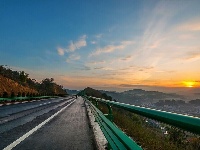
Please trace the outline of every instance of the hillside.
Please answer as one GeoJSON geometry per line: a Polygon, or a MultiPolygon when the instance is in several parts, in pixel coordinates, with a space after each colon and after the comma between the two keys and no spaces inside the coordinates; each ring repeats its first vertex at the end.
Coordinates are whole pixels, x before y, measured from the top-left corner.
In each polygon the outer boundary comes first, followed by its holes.
{"type": "Polygon", "coordinates": [[[29,74],[28,74],[23,71],[14,71],[9,68],[5,68],[4,66],[0,66],[0,96],[4,97],[17,96],[21,96],[38,95],[36,94],[45,95],[66,95],[67,93],[63,88],[62,86],[55,83],[53,78],[48,78],[44,79],[40,82],[38,82],[34,79],[29,78],[29,74]]]}
{"type": "Polygon", "coordinates": [[[108,91],[100,91],[105,93],[110,96],[111,96],[115,99],[120,102],[131,104],[139,105],[143,103],[150,103],[158,102],[160,100],[173,100],[171,99],[178,100],[183,100],[184,98],[183,96],[175,94],[176,93],[166,93],[155,91],[147,91],[140,89],[135,89],[131,90],[122,92],[108,91]]]}
{"type": "Polygon", "coordinates": [[[100,98],[102,98],[108,100],[112,100],[112,97],[107,95],[106,93],[101,93],[100,91],[93,89],[89,87],[88,87],[84,89],[85,94],[89,96],[100,98]]]}
{"type": "Polygon", "coordinates": [[[10,79],[2,76],[1,74],[0,76],[0,96],[2,96],[6,93],[5,92],[9,95],[11,95],[13,91],[13,94],[14,92],[16,96],[21,93],[21,94],[23,93],[27,93],[38,94],[38,91],[27,86],[25,86],[21,85],[13,80],[10,79]]]}
{"type": "Polygon", "coordinates": [[[81,91],[76,90],[64,89],[69,95],[72,95],[77,94],[81,91]]]}

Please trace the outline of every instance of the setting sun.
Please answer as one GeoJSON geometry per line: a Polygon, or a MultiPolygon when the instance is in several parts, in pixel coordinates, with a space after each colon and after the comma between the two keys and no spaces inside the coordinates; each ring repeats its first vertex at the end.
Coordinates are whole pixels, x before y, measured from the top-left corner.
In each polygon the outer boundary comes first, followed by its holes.
{"type": "Polygon", "coordinates": [[[194,81],[184,81],[183,83],[186,87],[190,87],[190,88],[194,87],[195,83],[194,81]]]}

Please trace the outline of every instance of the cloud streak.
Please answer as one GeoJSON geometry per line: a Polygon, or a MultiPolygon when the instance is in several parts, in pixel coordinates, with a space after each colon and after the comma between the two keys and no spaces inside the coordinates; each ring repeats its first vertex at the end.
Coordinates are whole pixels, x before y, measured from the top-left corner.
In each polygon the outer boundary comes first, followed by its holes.
{"type": "Polygon", "coordinates": [[[187,57],[186,55],[185,60],[193,60],[200,59],[200,47],[198,51],[193,51],[192,53],[192,51],[188,53],[187,52],[187,57]]]}
{"type": "Polygon", "coordinates": [[[67,48],[58,47],[57,49],[58,55],[62,56],[66,53],[64,52],[71,53],[72,53],[77,50],[82,48],[83,47],[87,46],[87,44],[86,40],[87,36],[85,35],[81,36],[77,41],[71,41],[73,40],[70,41],[68,46],[67,47],[67,48]]]}
{"type": "Polygon", "coordinates": [[[181,31],[200,31],[200,18],[196,19],[194,19],[190,21],[184,23],[179,26],[178,27],[177,29],[181,31]]]}
{"type": "Polygon", "coordinates": [[[63,56],[65,51],[63,48],[58,47],[57,50],[58,54],[61,56],[63,56]]]}
{"type": "Polygon", "coordinates": [[[99,38],[100,38],[104,35],[102,34],[98,34],[94,37],[99,38]]]}
{"type": "Polygon", "coordinates": [[[79,40],[75,41],[70,41],[70,43],[67,49],[66,48],[66,52],[74,52],[74,51],[83,47],[87,46],[86,37],[88,36],[84,35],[80,37],[79,40]]]}
{"type": "Polygon", "coordinates": [[[132,58],[132,56],[130,55],[127,56],[120,59],[122,61],[130,61],[132,58]]]}
{"type": "MultiPolygon", "coordinates": [[[[147,10],[148,14],[142,12],[141,15],[146,14],[139,17],[143,19],[140,24],[140,31],[134,35],[135,31],[131,32],[132,28],[130,28],[126,35],[130,37],[122,37],[116,38],[106,34],[103,34],[103,39],[101,34],[97,35],[92,34],[92,39],[89,39],[88,51],[81,56],[83,64],[89,67],[84,70],[73,69],[78,73],[83,74],[88,77],[86,81],[90,82],[90,77],[97,78],[99,83],[102,85],[105,80],[110,84],[118,81],[118,86],[123,87],[131,88],[138,85],[136,84],[156,86],[154,85],[178,86],[174,84],[187,77],[188,78],[193,78],[198,81],[197,71],[198,66],[197,62],[199,62],[200,56],[200,49],[195,49],[200,47],[198,40],[199,39],[200,21],[188,21],[188,19],[184,19],[177,22],[176,19],[182,11],[181,8],[175,8],[171,2],[163,1],[157,3],[153,9],[151,8],[147,10]],[[184,70],[188,70],[187,74],[183,74],[184,70]],[[131,41],[122,41],[125,39],[129,40],[131,41]],[[172,10],[168,11],[170,7],[172,10]]],[[[69,45],[64,51],[70,54],[77,50],[80,47],[88,44],[83,42],[86,37],[81,37],[76,41],[70,41],[69,45]]],[[[80,57],[71,55],[67,60],[67,62],[75,61],[80,59],[80,57]]],[[[63,50],[58,51],[59,55],[63,55],[63,50]]]]}
{"type": "Polygon", "coordinates": [[[135,42],[131,41],[123,41],[118,45],[109,45],[102,48],[99,48],[94,51],[88,55],[90,56],[88,57],[96,56],[100,55],[104,53],[109,53],[113,52],[117,50],[122,50],[129,45],[133,44],[135,42]]]}
{"type": "Polygon", "coordinates": [[[81,58],[80,55],[72,54],[70,55],[69,56],[66,60],[67,63],[69,63],[73,61],[78,60],[81,58]]]}

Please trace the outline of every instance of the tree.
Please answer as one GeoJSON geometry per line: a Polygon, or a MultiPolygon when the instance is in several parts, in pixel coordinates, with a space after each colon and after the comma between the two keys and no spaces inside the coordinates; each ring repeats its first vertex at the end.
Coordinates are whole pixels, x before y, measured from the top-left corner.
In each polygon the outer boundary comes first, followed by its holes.
{"type": "Polygon", "coordinates": [[[31,92],[29,96],[32,97],[33,97],[33,94],[31,92]]]}
{"type": "Polygon", "coordinates": [[[3,98],[8,98],[8,93],[6,92],[3,93],[3,98]]]}
{"type": "Polygon", "coordinates": [[[22,93],[21,95],[21,91],[20,93],[19,91],[17,97],[21,97],[22,93]]]}
{"type": "Polygon", "coordinates": [[[107,95],[108,94],[104,93],[101,95],[107,100],[108,100],[112,101],[112,97],[107,95]]]}
{"type": "Polygon", "coordinates": [[[15,97],[15,93],[13,92],[11,92],[11,96],[12,98],[15,97]]]}
{"type": "Polygon", "coordinates": [[[22,97],[25,97],[26,95],[24,91],[22,94],[22,97]]]}
{"type": "Polygon", "coordinates": [[[22,83],[26,83],[26,81],[28,77],[29,74],[28,74],[23,71],[21,71],[20,74],[20,80],[22,83]]]}

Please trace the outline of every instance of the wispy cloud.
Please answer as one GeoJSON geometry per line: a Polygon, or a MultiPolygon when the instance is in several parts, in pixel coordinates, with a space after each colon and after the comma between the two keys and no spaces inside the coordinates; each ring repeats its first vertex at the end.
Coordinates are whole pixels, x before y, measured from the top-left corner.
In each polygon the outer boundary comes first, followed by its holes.
{"type": "Polygon", "coordinates": [[[72,54],[70,55],[69,56],[66,60],[67,63],[70,63],[72,61],[79,60],[80,59],[80,55],[72,54]]]}
{"type": "Polygon", "coordinates": [[[96,61],[88,62],[89,65],[94,65],[103,64],[107,61],[101,60],[103,61],[96,61]]]}
{"type": "Polygon", "coordinates": [[[94,41],[91,41],[91,44],[96,44],[98,42],[94,41]]]}
{"type": "Polygon", "coordinates": [[[87,44],[86,40],[87,36],[85,35],[81,36],[77,41],[70,41],[68,46],[66,47],[68,48],[63,48],[59,46],[58,48],[57,46],[57,51],[59,55],[63,56],[65,53],[65,52],[69,53],[70,52],[74,52],[74,51],[86,46],[87,46],[87,44]]]}
{"type": "Polygon", "coordinates": [[[130,55],[127,56],[122,58],[119,60],[126,61],[130,61],[132,58],[132,56],[130,55]]]}
{"type": "Polygon", "coordinates": [[[100,69],[104,69],[104,67],[96,67],[93,69],[99,70],[100,69]]]}
{"type": "Polygon", "coordinates": [[[91,68],[87,66],[83,66],[85,67],[81,68],[81,70],[87,70],[85,71],[91,70],[91,68]]]}
{"type": "Polygon", "coordinates": [[[99,38],[100,38],[104,35],[102,34],[98,34],[94,37],[99,38]]]}
{"type": "Polygon", "coordinates": [[[125,48],[127,46],[134,43],[133,41],[123,41],[118,45],[109,45],[102,48],[97,49],[88,55],[90,56],[89,57],[94,56],[101,55],[99,54],[105,53],[109,53],[113,52],[117,50],[121,50],[125,48]]]}
{"type": "Polygon", "coordinates": [[[65,55],[64,54],[64,51],[66,51],[62,48],[58,47],[57,50],[58,54],[61,56],[65,55]]]}
{"type": "Polygon", "coordinates": [[[188,60],[193,60],[200,59],[200,47],[199,50],[195,51],[188,52],[186,55],[188,55],[183,59],[188,60]]]}
{"type": "Polygon", "coordinates": [[[70,41],[70,43],[67,49],[66,48],[66,52],[74,52],[74,51],[83,47],[87,46],[86,37],[88,36],[84,35],[80,37],[79,40],[75,41],[70,41]]]}
{"type": "Polygon", "coordinates": [[[179,25],[177,29],[181,31],[200,31],[200,18],[196,19],[194,19],[181,24],[182,25],[179,25]]]}
{"type": "MultiPolygon", "coordinates": [[[[125,41],[119,42],[120,39],[111,38],[105,34],[102,39],[102,34],[97,35],[90,39],[89,50],[93,47],[97,47],[92,51],[84,53],[90,57],[83,60],[84,64],[90,68],[85,68],[90,75],[86,75],[86,71],[76,71],[88,77],[84,81],[86,80],[90,82],[91,78],[97,79],[98,83],[103,83],[107,80],[109,84],[114,83],[123,88],[127,88],[138,87],[138,84],[143,85],[148,85],[152,86],[159,85],[174,86],[178,81],[183,79],[188,76],[194,77],[198,81],[197,73],[193,73],[199,65],[194,61],[200,59],[200,49],[193,49],[200,46],[198,41],[199,37],[200,25],[198,20],[189,22],[184,20],[177,22],[176,19],[183,10],[182,8],[175,8],[171,2],[161,1],[155,5],[154,9],[150,8],[147,13],[142,13],[146,15],[139,17],[145,19],[140,22],[141,31],[137,36],[133,35],[130,28],[130,32],[133,36],[129,40],[131,41],[125,41]],[[191,70],[186,75],[182,75],[185,67],[191,70]],[[173,9],[169,12],[169,8],[173,9]],[[193,63],[191,67],[191,62],[193,63]],[[90,45],[95,44],[97,45],[90,45]]],[[[75,52],[75,41],[68,46],[68,52],[75,52]]],[[[68,62],[78,59],[75,57],[68,58],[68,62]]]]}

